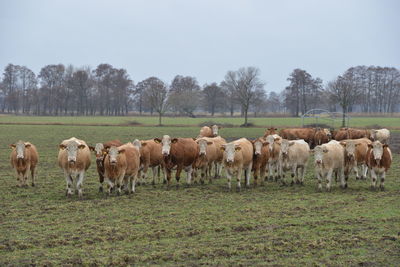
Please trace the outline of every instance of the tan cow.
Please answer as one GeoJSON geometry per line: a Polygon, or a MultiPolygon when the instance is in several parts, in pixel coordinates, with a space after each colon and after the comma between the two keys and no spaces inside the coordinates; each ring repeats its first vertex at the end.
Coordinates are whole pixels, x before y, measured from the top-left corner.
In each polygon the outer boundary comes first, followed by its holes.
{"type": "Polygon", "coordinates": [[[282,139],[281,144],[279,158],[279,174],[282,179],[282,182],[285,186],[286,184],[284,172],[290,170],[292,179],[291,184],[292,185],[295,183],[303,185],[304,181],[305,173],[310,151],[309,145],[303,140],[298,140],[290,141],[286,139],[282,139]]]}
{"type": "Polygon", "coordinates": [[[177,169],[176,172],[176,176],[177,186],[179,186],[180,175],[183,169],[185,169],[187,176],[187,184],[191,184],[192,175],[193,169],[193,165],[195,162],[198,155],[198,147],[196,142],[191,138],[172,138],[168,135],[164,135],[162,139],[156,138],[153,140],[157,143],[162,143],[162,150],[165,171],[167,176],[167,185],[169,188],[171,181],[171,176],[172,170],[176,165],[177,169]]]}
{"type": "Polygon", "coordinates": [[[210,127],[208,126],[203,126],[200,130],[199,136],[196,138],[207,137],[214,137],[218,136],[218,130],[222,127],[216,126],[218,125],[214,125],[210,127]]]}
{"type": "Polygon", "coordinates": [[[314,137],[316,130],[313,128],[288,128],[286,129],[281,129],[279,133],[279,137],[280,136],[284,139],[291,140],[295,140],[302,139],[308,143],[311,148],[314,147],[314,137]]]}
{"type": "Polygon", "coordinates": [[[278,133],[278,129],[274,127],[271,127],[267,129],[264,134],[264,138],[268,136],[269,135],[279,134],[278,133]]]}
{"type": "MultiPolygon", "coordinates": [[[[141,165],[139,173],[139,177],[143,182],[147,178],[147,174],[149,166],[152,170],[153,177],[152,182],[154,186],[156,183],[156,176],[159,180],[160,176],[160,168],[164,169],[164,165],[163,156],[161,152],[162,147],[160,143],[156,143],[153,139],[140,141],[137,139],[132,143],[140,149],[140,165],[141,165]]],[[[166,176],[164,171],[164,184],[166,181],[166,176]]]]}
{"type": "Polygon", "coordinates": [[[140,166],[140,154],[139,149],[130,142],[119,147],[113,146],[106,150],[106,156],[104,162],[105,171],[104,176],[105,181],[108,185],[108,194],[110,195],[113,187],[116,186],[118,196],[122,191],[122,187],[123,185],[127,193],[134,193],[138,174],[140,166]]]}
{"type": "Polygon", "coordinates": [[[217,158],[214,163],[215,172],[214,174],[214,178],[220,178],[221,175],[223,155],[223,151],[220,149],[219,149],[222,145],[227,143],[225,139],[220,136],[216,136],[218,137],[207,138],[207,137],[202,138],[208,141],[212,142],[216,145],[217,149],[217,158]]]}
{"type": "Polygon", "coordinates": [[[258,178],[261,178],[262,184],[264,181],[264,179],[267,168],[269,157],[269,153],[268,144],[265,140],[264,138],[258,138],[252,141],[251,141],[253,145],[253,151],[254,151],[252,168],[254,180],[254,185],[258,185],[258,178]]]}
{"type": "Polygon", "coordinates": [[[268,176],[270,180],[272,180],[276,181],[280,178],[279,173],[279,159],[280,147],[282,138],[278,135],[274,134],[275,135],[270,135],[265,138],[266,142],[268,145],[269,154],[268,163],[268,170],[269,174],[268,176]]]}
{"type": "Polygon", "coordinates": [[[313,145],[315,146],[317,145],[321,145],[329,142],[330,137],[330,133],[329,129],[325,129],[317,128],[314,135],[313,145]]]}
{"type": "Polygon", "coordinates": [[[359,139],[349,139],[341,141],[340,143],[344,148],[344,156],[345,168],[344,173],[346,181],[347,181],[350,174],[352,170],[356,173],[356,179],[366,179],[367,172],[368,168],[367,168],[366,164],[368,145],[372,143],[369,139],[365,138],[359,139]],[[362,171],[360,178],[358,167],[361,167],[362,171]]]}
{"type": "Polygon", "coordinates": [[[387,144],[383,144],[379,141],[375,141],[367,146],[369,147],[367,154],[367,164],[369,168],[371,175],[371,188],[374,189],[376,188],[377,179],[381,178],[380,179],[380,189],[384,191],[384,185],[386,173],[390,167],[393,159],[391,151],[387,144]]]}
{"type": "Polygon", "coordinates": [[[198,145],[198,149],[199,153],[197,158],[194,164],[195,169],[200,169],[201,183],[204,184],[204,179],[208,179],[210,184],[212,182],[211,171],[212,167],[219,159],[218,160],[218,155],[220,150],[214,142],[209,139],[214,139],[212,138],[201,138],[196,140],[195,140],[198,145]]]}
{"type": "Polygon", "coordinates": [[[322,180],[326,179],[327,183],[326,186],[326,190],[329,191],[331,190],[331,186],[332,178],[333,173],[339,175],[341,182],[342,188],[346,188],[347,184],[344,178],[344,149],[337,140],[333,140],[328,143],[314,147],[315,161],[315,170],[318,181],[318,189],[322,191],[322,180]]]}
{"type": "Polygon", "coordinates": [[[347,139],[352,139],[369,138],[370,133],[369,132],[369,131],[364,129],[346,128],[341,128],[340,130],[336,132],[334,139],[337,141],[341,141],[347,139]]]}
{"type": "Polygon", "coordinates": [[[376,130],[374,129],[370,131],[370,137],[372,141],[379,141],[384,144],[388,144],[388,142],[390,138],[390,132],[388,129],[384,129],[376,130]]]}
{"type": "Polygon", "coordinates": [[[89,146],[89,149],[94,152],[94,153],[96,157],[96,164],[97,170],[99,177],[99,181],[100,185],[99,186],[99,192],[103,192],[104,172],[104,164],[105,152],[104,150],[109,148],[112,146],[121,146],[122,142],[118,140],[113,140],[105,143],[96,143],[95,147],[89,146]]]}
{"type": "Polygon", "coordinates": [[[35,146],[29,142],[18,141],[17,143],[9,145],[12,149],[10,156],[11,165],[15,170],[16,176],[18,183],[17,187],[28,187],[27,182],[29,174],[30,173],[32,181],[30,185],[35,186],[36,167],[39,159],[38,153],[35,146]]]}
{"type": "Polygon", "coordinates": [[[59,145],[58,162],[59,167],[63,169],[66,180],[67,185],[66,194],[68,197],[72,195],[73,179],[76,176],[77,179],[76,186],[78,193],[79,198],[82,198],[83,194],[82,187],[84,176],[86,171],[89,167],[91,163],[90,154],[90,150],[85,141],[72,137],[72,138],[65,140],[59,145]]]}
{"type": "Polygon", "coordinates": [[[245,138],[241,138],[232,142],[222,145],[221,149],[224,151],[223,158],[223,163],[226,171],[226,175],[228,180],[228,187],[231,191],[231,180],[234,175],[237,181],[237,189],[240,190],[241,188],[241,181],[242,171],[244,170],[245,174],[246,186],[250,186],[250,177],[252,168],[253,158],[253,146],[251,142],[245,138]]]}

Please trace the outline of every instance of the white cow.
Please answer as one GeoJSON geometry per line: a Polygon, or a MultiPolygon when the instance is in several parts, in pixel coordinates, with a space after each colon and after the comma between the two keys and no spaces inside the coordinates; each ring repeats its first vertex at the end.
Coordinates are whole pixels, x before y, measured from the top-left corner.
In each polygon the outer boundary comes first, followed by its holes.
{"type": "Polygon", "coordinates": [[[286,184],[284,177],[284,171],[290,170],[292,178],[291,185],[293,185],[296,177],[296,183],[303,185],[306,167],[309,156],[310,150],[308,143],[302,139],[298,140],[290,141],[284,138],[281,142],[281,146],[279,156],[279,174],[282,179],[282,183],[286,184]]]}

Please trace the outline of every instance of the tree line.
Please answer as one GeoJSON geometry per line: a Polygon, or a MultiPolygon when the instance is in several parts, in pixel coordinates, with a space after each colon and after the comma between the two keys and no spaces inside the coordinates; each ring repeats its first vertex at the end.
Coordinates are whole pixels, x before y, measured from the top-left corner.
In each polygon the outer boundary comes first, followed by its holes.
{"type": "Polygon", "coordinates": [[[372,66],[360,66],[352,67],[325,85],[320,77],[314,77],[305,70],[295,68],[287,79],[289,85],[279,93],[273,91],[267,94],[264,82],[260,80],[260,69],[253,67],[244,67],[234,71],[228,71],[222,81],[199,85],[195,77],[178,75],[169,83],[155,77],[150,77],[135,84],[125,69],[116,68],[109,64],[100,64],[96,68],[67,66],[61,64],[44,66],[37,75],[25,66],[9,64],[5,67],[0,84],[0,107],[2,113],[42,115],[126,115],[131,111],[159,116],[160,120],[166,113],[194,117],[200,111],[209,113],[213,117],[217,112],[232,116],[238,112],[244,117],[246,125],[249,114],[259,116],[268,113],[287,113],[297,117],[311,109],[321,108],[333,111],[376,113],[391,113],[400,111],[400,71],[395,68],[372,66]]]}

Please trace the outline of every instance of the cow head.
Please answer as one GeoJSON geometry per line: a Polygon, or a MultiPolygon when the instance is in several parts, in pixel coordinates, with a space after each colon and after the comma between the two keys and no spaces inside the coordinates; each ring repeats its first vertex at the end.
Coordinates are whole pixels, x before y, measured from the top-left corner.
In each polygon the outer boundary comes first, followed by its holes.
{"type": "Polygon", "coordinates": [[[323,130],[326,135],[328,138],[328,140],[331,140],[332,138],[332,132],[329,130],[331,129],[325,128],[323,130]]]}
{"type": "Polygon", "coordinates": [[[254,155],[259,156],[257,155],[261,155],[262,148],[263,146],[267,146],[268,144],[269,143],[264,141],[260,138],[257,139],[252,141],[253,146],[254,150],[254,155]]]}
{"type": "Polygon", "coordinates": [[[373,142],[374,141],[376,140],[376,136],[378,132],[378,130],[372,129],[370,132],[370,138],[373,142]]]}
{"type": "Polygon", "coordinates": [[[32,145],[28,143],[26,145],[23,141],[19,141],[15,144],[11,144],[10,147],[16,150],[17,155],[17,159],[24,159],[25,155],[25,148],[28,148],[32,145]]]}
{"type": "Polygon", "coordinates": [[[281,140],[279,139],[281,138],[277,138],[272,135],[268,135],[265,139],[268,144],[270,154],[271,153],[272,153],[274,146],[275,141],[281,140]]]}
{"type": "Polygon", "coordinates": [[[383,152],[384,148],[388,146],[387,144],[382,144],[381,142],[377,141],[376,141],[371,144],[368,144],[368,147],[372,149],[373,155],[375,160],[378,165],[381,160],[383,155],[383,152]]]}
{"type": "Polygon", "coordinates": [[[221,146],[221,150],[223,150],[225,155],[226,161],[228,163],[233,163],[234,161],[235,153],[236,151],[240,151],[241,149],[240,145],[239,145],[232,143],[227,143],[229,144],[224,144],[221,146]]]}
{"type": "Polygon", "coordinates": [[[212,129],[212,133],[214,137],[218,136],[218,131],[220,127],[216,125],[214,125],[210,128],[212,129]]]}
{"type": "Polygon", "coordinates": [[[197,145],[198,143],[199,149],[199,155],[201,156],[205,156],[206,154],[207,147],[208,145],[212,145],[213,143],[213,142],[205,140],[206,139],[200,139],[196,140],[197,145]]]}
{"type": "Polygon", "coordinates": [[[294,141],[290,141],[285,139],[283,139],[281,143],[281,147],[280,152],[281,150],[281,154],[283,157],[287,157],[288,155],[290,145],[291,146],[295,144],[295,142],[294,141]]]}
{"type": "Polygon", "coordinates": [[[162,145],[162,153],[164,157],[165,157],[169,156],[171,147],[171,145],[178,142],[178,139],[176,138],[172,138],[168,135],[164,135],[162,139],[156,138],[153,140],[157,143],[161,143],[162,145]]]}
{"type": "Polygon", "coordinates": [[[66,144],[68,145],[61,144],[59,145],[60,149],[68,151],[67,152],[67,156],[68,162],[71,164],[76,164],[77,154],[80,149],[84,149],[86,147],[84,144],[80,144],[75,141],[71,141],[66,144]]]}
{"type": "Polygon", "coordinates": [[[319,145],[314,148],[315,164],[318,165],[319,165],[323,164],[323,160],[324,154],[328,152],[329,151],[326,147],[325,145],[319,145]]]}
{"type": "Polygon", "coordinates": [[[345,155],[349,160],[355,160],[355,155],[356,147],[361,144],[360,143],[356,143],[351,141],[343,141],[339,143],[344,147],[345,155]]]}
{"type": "Polygon", "coordinates": [[[107,153],[109,157],[109,161],[110,165],[115,166],[118,162],[118,158],[119,154],[121,154],[125,152],[125,150],[123,149],[117,149],[119,148],[115,146],[111,146],[110,148],[106,150],[106,155],[107,153]]]}

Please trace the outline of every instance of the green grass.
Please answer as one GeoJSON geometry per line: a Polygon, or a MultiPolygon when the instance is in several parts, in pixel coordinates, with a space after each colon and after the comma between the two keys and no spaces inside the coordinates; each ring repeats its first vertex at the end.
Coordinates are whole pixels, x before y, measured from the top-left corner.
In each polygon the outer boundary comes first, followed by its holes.
{"type": "MultiPolygon", "coordinates": [[[[226,178],[214,180],[213,184],[186,186],[166,190],[162,184],[139,186],[134,196],[107,197],[97,192],[98,182],[94,161],[87,174],[84,184],[84,200],[78,201],[76,194],[71,200],[65,197],[65,181],[61,170],[56,166],[57,148],[60,140],[73,136],[86,140],[89,144],[118,138],[125,142],[136,138],[145,139],[166,134],[173,136],[197,136],[199,127],[118,127],[88,126],[13,125],[0,125],[1,184],[0,189],[0,265],[22,266],[31,264],[60,266],[85,265],[152,265],[175,266],[207,265],[220,266],[310,265],[351,266],[359,265],[398,266],[400,262],[400,156],[395,154],[392,168],[388,172],[385,192],[369,191],[369,181],[357,181],[351,177],[348,190],[342,190],[334,183],[333,191],[320,193],[316,191],[317,182],[314,178],[312,165],[308,168],[305,186],[282,187],[270,181],[263,186],[243,190],[239,193],[226,191],[226,178]],[[36,145],[40,154],[38,187],[23,189],[15,187],[16,183],[8,158],[10,151],[7,145],[19,139],[30,141],[36,145]]],[[[263,128],[225,128],[220,131],[223,136],[229,138],[245,137],[253,138],[263,134],[263,128]]],[[[105,118],[95,117],[94,121],[101,121],[105,118]]]]}
{"type": "MultiPolygon", "coordinates": [[[[13,116],[0,116],[0,124],[11,123],[46,123],[50,124],[54,123],[65,124],[82,124],[99,125],[103,124],[112,125],[128,125],[133,122],[144,125],[153,126],[158,124],[158,117],[138,117],[133,116],[111,117],[103,117],[99,116],[93,117],[59,117],[27,116],[13,116]]],[[[228,117],[220,118],[213,118],[209,117],[205,118],[171,117],[166,117],[162,119],[165,126],[172,125],[197,126],[202,123],[207,122],[214,122],[218,124],[227,124],[235,126],[238,126],[244,123],[244,119],[236,117],[232,118],[228,117]]],[[[350,120],[350,127],[359,127],[374,126],[378,125],[382,127],[396,128],[400,128],[400,118],[380,117],[366,118],[368,117],[355,117],[350,120]]],[[[281,127],[301,127],[303,119],[287,117],[288,118],[249,118],[249,122],[254,124],[255,126],[266,127],[272,126],[281,127]]],[[[320,123],[331,125],[330,121],[320,119],[320,123]]],[[[310,119],[306,119],[305,124],[315,123],[315,120],[310,119]]],[[[333,125],[338,128],[342,122],[339,120],[333,125]]]]}

